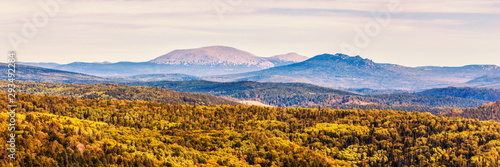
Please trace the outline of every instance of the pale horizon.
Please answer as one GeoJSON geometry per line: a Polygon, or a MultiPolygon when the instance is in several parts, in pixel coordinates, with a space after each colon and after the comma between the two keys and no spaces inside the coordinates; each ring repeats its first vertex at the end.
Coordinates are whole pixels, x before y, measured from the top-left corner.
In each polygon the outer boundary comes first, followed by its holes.
{"type": "MultiPolygon", "coordinates": [[[[43,5],[27,0],[3,2],[4,10],[0,11],[1,24],[0,31],[4,36],[0,43],[5,54],[14,48],[8,34],[16,34],[26,39],[27,43],[20,44],[16,51],[20,62],[52,62],[62,64],[74,62],[145,62],[177,49],[186,49],[217,45],[233,47],[261,57],[266,57],[293,52],[309,57],[326,53],[332,54],[341,53],[370,59],[377,63],[388,63],[412,67],[427,66],[500,65],[500,29],[500,3],[491,0],[423,1],[393,1],[382,2],[374,0],[317,0],[313,1],[301,0],[284,1],[280,0],[265,1],[261,0],[250,1],[244,0],[240,3],[230,4],[225,0],[204,1],[186,0],[154,0],[138,1],[116,0],[77,0],[59,4],[58,10],[48,17],[46,24],[38,24],[37,32],[31,37],[24,37],[22,30],[26,22],[32,22],[34,15],[41,19],[44,12],[43,5]],[[375,23],[384,11],[388,11],[391,3],[399,4],[399,12],[389,13],[390,18],[386,25],[378,25],[380,31],[369,37],[367,45],[357,45],[359,52],[352,54],[343,52],[342,42],[355,46],[355,37],[359,37],[360,32],[365,33],[365,26],[375,23]],[[226,12],[217,11],[222,4],[226,12]]],[[[0,60],[5,63],[6,58],[0,60]]]]}

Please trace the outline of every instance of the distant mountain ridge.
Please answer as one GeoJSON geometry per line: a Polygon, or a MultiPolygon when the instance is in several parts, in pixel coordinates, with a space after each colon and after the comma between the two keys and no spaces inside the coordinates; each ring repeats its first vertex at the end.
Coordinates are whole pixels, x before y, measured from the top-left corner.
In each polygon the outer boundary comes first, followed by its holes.
{"type": "Polygon", "coordinates": [[[491,101],[500,101],[500,89],[492,88],[485,88],[463,87],[448,87],[446,88],[436,88],[423,91],[415,93],[413,93],[413,95],[424,96],[448,96],[472,99],[491,101]]]}
{"type": "Polygon", "coordinates": [[[394,79],[398,80],[398,74],[379,65],[368,59],[364,59],[358,56],[352,57],[342,54],[322,54],[309,59],[303,62],[282,66],[272,68],[259,71],[239,74],[221,76],[209,77],[206,79],[217,81],[242,81],[246,80],[268,82],[296,82],[313,83],[317,85],[329,87],[361,87],[373,88],[374,87],[373,83],[377,83],[377,88],[383,87],[394,82],[392,81],[387,81],[384,79],[391,77],[394,79]],[[369,84],[366,80],[372,80],[369,84]]]}
{"type": "Polygon", "coordinates": [[[187,77],[178,76],[160,77],[169,80],[183,80],[200,79],[214,81],[248,81],[271,82],[295,82],[308,83],[331,88],[359,90],[365,88],[375,90],[397,90],[401,92],[452,86],[459,87],[483,87],[500,88],[500,78],[496,77],[500,74],[500,67],[493,65],[469,65],[461,67],[436,67],[432,66],[418,67],[409,67],[393,64],[376,63],[371,60],[357,56],[350,56],[343,54],[322,54],[308,59],[295,53],[274,56],[268,58],[258,57],[248,52],[225,46],[211,46],[199,48],[175,50],[152,60],[148,62],[89,63],[78,62],[52,67],[56,64],[46,63],[32,63],[30,64],[51,67],[60,70],[69,71],[103,77],[128,77],[142,75],[143,81],[156,81],[160,80],[147,75],[183,74],[187,77]]]}
{"type": "Polygon", "coordinates": [[[129,76],[138,75],[161,74],[171,74],[175,73],[196,76],[196,77],[214,75],[232,74],[245,72],[256,71],[286,64],[290,64],[307,59],[307,57],[292,53],[276,56],[269,58],[257,56],[248,52],[231,47],[223,46],[209,46],[200,48],[175,50],[146,62],[126,62],[108,63],[110,62],[98,63],[76,62],[67,64],[23,62],[20,64],[49,68],[105,77],[112,76],[129,76]]]}
{"type": "Polygon", "coordinates": [[[428,89],[436,87],[443,87],[456,85],[467,86],[466,82],[474,79],[480,76],[489,75],[500,74],[500,68],[493,65],[472,65],[460,67],[408,67],[397,65],[376,63],[371,60],[356,56],[352,57],[344,54],[322,54],[309,59],[305,61],[293,64],[271,68],[259,71],[236,74],[206,77],[204,79],[215,81],[243,81],[280,82],[296,82],[311,83],[322,86],[336,88],[360,88],[383,89],[396,89],[409,90],[428,89]]]}

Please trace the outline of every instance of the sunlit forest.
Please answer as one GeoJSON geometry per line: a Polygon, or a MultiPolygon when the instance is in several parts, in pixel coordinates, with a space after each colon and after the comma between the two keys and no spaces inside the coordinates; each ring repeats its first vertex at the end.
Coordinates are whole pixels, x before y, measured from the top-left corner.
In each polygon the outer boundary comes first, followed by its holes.
{"type": "Polygon", "coordinates": [[[472,118],[478,119],[481,120],[494,120],[500,122],[500,101],[496,101],[498,102],[494,102],[483,105],[478,107],[472,108],[461,109],[459,108],[455,108],[441,114],[441,115],[451,117],[472,118]]]}
{"type": "MultiPolygon", "coordinates": [[[[295,166],[467,166],[500,166],[500,122],[440,117],[428,113],[406,112],[386,110],[359,110],[287,108],[234,105],[219,105],[213,106],[170,104],[140,101],[89,99],[81,99],[52,96],[19,94],[18,99],[17,130],[16,161],[7,160],[6,144],[2,144],[0,166],[129,166],[295,166]]],[[[7,122],[7,94],[0,94],[0,121],[7,122]]],[[[0,124],[1,140],[6,141],[9,133],[6,124],[0,124]]]]}
{"type": "MultiPolygon", "coordinates": [[[[110,83],[92,84],[65,84],[55,83],[29,82],[17,81],[17,91],[28,94],[41,95],[49,95],[85,99],[95,99],[93,98],[104,99],[131,100],[146,101],[150,101],[173,104],[187,104],[210,105],[233,105],[240,104],[235,102],[224,99],[223,98],[205,94],[197,93],[191,93],[179,92],[155,87],[133,86],[128,86],[110,83]]],[[[7,92],[8,88],[8,81],[4,80],[0,80],[0,92],[7,92]]]]}

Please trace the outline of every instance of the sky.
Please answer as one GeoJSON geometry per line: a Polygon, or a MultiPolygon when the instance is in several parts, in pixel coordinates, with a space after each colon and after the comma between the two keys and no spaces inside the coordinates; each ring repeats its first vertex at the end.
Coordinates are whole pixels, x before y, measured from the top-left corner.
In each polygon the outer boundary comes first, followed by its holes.
{"type": "Polygon", "coordinates": [[[410,66],[461,66],[471,64],[491,64],[500,65],[500,1],[496,0],[307,0],[64,0],[18,0],[14,1],[2,1],[0,9],[0,33],[5,37],[0,40],[0,48],[5,54],[5,62],[9,51],[16,50],[18,62],[54,62],[59,63],[82,62],[115,62],[124,61],[141,62],[148,61],[176,49],[184,49],[218,45],[231,46],[264,57],[293,52],[310,57],[325,53],[341,53],[368,58],[380,63],[389,63],[410,66]]]}

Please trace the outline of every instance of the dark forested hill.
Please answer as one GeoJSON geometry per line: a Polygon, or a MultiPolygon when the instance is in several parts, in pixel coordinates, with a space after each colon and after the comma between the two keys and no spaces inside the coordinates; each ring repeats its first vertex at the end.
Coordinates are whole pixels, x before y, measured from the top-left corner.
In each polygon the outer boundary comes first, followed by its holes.
{"type": "MultiPolygon", "coordinates": [[[[197,80],[190,81],[172,81],[150,82],[140,82],[126,83],[124,84],[149,87],[134,87],[116,84],[94,84],[86,85],[21,82],[19,84],[21,92],[33,94],[42,94],[82,98],[122,99],[129,100],[139,100],[160,102],[178,104],[200,104],[204,105],[223,104],[237,104],[219,97],[229,97],[236,101],[257,101],[267,105],[283,107],[315,107],[319,106],[340,108],[351,108],[355,107],[365,109],[390,109],[418,111],[436,113],[443,110],[433,107],[456,107],[465,108],[478,106],[493,101],[489,98],[484,100],[465,97],[456,97],[441,94],[422,96],[418,95],[402,94],[362,95],[340,90],[316,86],[311,84],[295,83],[266,83],[249,81],[233,82],[216,82],[197,80]],[[150,87],[160,87],[165,89],[155,88],[150,87]],[[215,95],[216,96],[203,95],[205,94],[215,95]],[[194,93],[204,93],[202,94],[192,94],[194,93]]],[[[7,85],[6,81],[3,86],[7,85]]]]}
{"type": "Polygon", "coordinates": [[[146,82],[126,83],[134,85],[160,87],[173,90],[185,92],[192,92],[210,94],[218,96],[227,96],[240,99],[258,101],[270,105],[283,107],[300,106],[327,106],[350,105],[375,105],[398,106],[419,106],[442,107],[474,107],[490,102],[485,100],[467,99],[458,97],[446,96],[420,96],[405,94],[366,95],[360,95],[344,91],[328,88],[316,86],[311,84],[295,83],[281,83],[259,82],[248,81],[232,82],[215,82],[198,80],[196,81],[173,81],[151,82],[146,82]]]}
{"type": "Polygon", "coordinates": [[[141,83],[143,82],[127,83],[133,85],[139,85],[143,84],[146,86],[162,87],[178,91],[187,92],[209,92],[212,94],[219,96],[230,96],[234,94],[245,94],[250,92],[248,91],[255,91],[260,90],[263,92],[255,92],[261,94],[275,93],[286,94],[305,94],[324,93],[328,93],[342,95],[357,95],[350,92],[328,88],[317,86],[312,84],[298,83],[282,83],[260,82],[249,81],[231,82],[216,82],[200,80],[193,80],[191,81],[170,81],[148,82],[141,83]]]}
{"type": "Polygon", "coordinates": [[[423,96],[448,96],[472,99],[491,101],[500,101],[500,89],[492,88],[485,88],[463,87],[448,87],[446,88],[438,88],[422,91],[423,92],[414,93],[414,95],[423,96]]]}
{"type": "Polygon", "coordinates": [[[497,101],[474,108],[462,109],[453,109],[445,113],[443,113],[443,116],[454,117],[458,117],[475,119],[486,120],[494,120],[500,122],[500,101],[497,101]]]}
{"type": "MultiPolygon", "coordinates": [[[[92,98],[107,99],[130,100],[148,101],[175,104],[188,104],[211,105],[221,105],[223,104],[234,105],[239,104],[216,96],[197,93],[187,93],[174,91],[156,87],[129,86],[116,84],[88,84],[84,85],[74,84],[40,83],[34,82],[17,82],[17,91],[21,93],[25,93],[39,95],[49,95],[88,99],[92,98]]],[[[5,92],[7,89],[7,81],[0,81],[0,85],[1,87],[0,92],[5,92]]]]}
{"type": "MultiPolygon", "coordinates": [[[[17,103],[16,130],[16,161],[0,158],[0,166],[70,166],[74,167],[93,166],[140,166],[155,167],[174,166],[178,167],[187,166],[309,166],[313,167],[338,166],[500,166],[500,123],[465,119],[438,117],[428,113],[408,112],[401,112],[386,110],[344,110],[288,108],[248,106],[219,106],[177,105],[138,101],[65,98],[61,97],[19,94],[17,103]]],[[[7,113],[7,95],[0,92],[0,121],[6,122],[11,118],[7,113]]],[[[0,140],[8,142],[10,133],[7,129],[7,124],[2,124],[0,140]]],[[[7,157],[6,144],[1,144],[0,157],[7,157]]]]}

